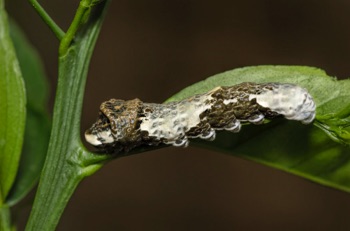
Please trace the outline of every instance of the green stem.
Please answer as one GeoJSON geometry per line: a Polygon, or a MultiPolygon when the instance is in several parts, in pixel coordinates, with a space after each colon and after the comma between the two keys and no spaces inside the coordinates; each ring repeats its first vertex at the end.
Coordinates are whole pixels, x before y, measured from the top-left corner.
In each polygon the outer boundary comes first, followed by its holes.
{"type": "Polygon", "coordinates": [[[64,32],[54,21],[48,14],[45,10],[39,3],[37,0],[29,0],[30,3],[38,13],[46,24],[47,24],[52,31],[59,40],[61,41],[65,34],[64,32]]]}
{"type": "Polygon", "coordinates": [[[84,30],[82,30],[76,36],[76,42],[67,49],[67,53],[59,58],[59,74],[53,116],[53,123],[47,157],[42,172],[40,181],[31,214],[25,230],[45,231],[54,230],[57,225],[65,207],[78,184],[83,178],[92,174],[97,171],[110,156],[92,154],[87,151],[81,143],[80,136],[80,126],[81,110],[88,67],[91,56],[102,22],[103,14],[107,1],[97,6],[93,16],[90,21],[85,24],[84,30]]]}
{"type": "Polygon", "coordinates": [[[78,30],[80,27],[84,22],[89,15],[88,16],[89,11],[90,13],[91,7],[95,5],[94,0],[84,0],[80,1],[79,5],[73,20],[64,37],[62,38],[59,49],[59,56],[63,56],[67,53],[68,49],[72,44],[72,42],[74,39],[78,30]]]}
{"type": "Polygon", "coordinates": [[[11,231],[11,229],[10,214],[9,207],[5,205],[0,205],[0,231],[11,231]]]}

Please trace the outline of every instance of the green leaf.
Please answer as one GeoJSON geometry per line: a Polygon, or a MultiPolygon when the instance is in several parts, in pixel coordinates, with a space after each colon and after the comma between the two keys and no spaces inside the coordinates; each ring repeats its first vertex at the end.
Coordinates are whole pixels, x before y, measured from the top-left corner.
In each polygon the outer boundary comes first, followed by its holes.
{"type": "Polygon", "coordinates": [[[0,130],[0,204],[2,204],[8,193],[15,179],[19,162],[22,147],[26,113],[25,106],[26,102],[25,91],[20,69],[9,33],[7,16],[4,8],[3,1],[0,1],[0,119],[1,123],[0,130]]]}
{"type": "Polygon", "coordinates": [[[45,159],[50,133],[50,124],[48,115],[46,108],[48,97],[48,83],[39,57],[37,53],[25,37],[25,36],[15,23],[11,22],[10,25],[10,32],[23,75],[26,84],[27,102],[27,115],[23,149],[17,176],[13,186],[6,200],[7,205],[13,205],[25,196],[34,186],[37,182],[45,159]]]}
{"type": "Polygon", "coordinates": [[[239,134],[225,132],[219,133],[214,142],[195,141],[200,145],[256,161],[306,178],[328,186],[350,192],[350,107],[350,80],[340,80],[327,76],[324,71],[312,67],[290,66],[256,66],[237,69],[216,75],[186,88],[172,97],[168,101],[180,100],[195,94],[206,92],[218,86],[229,86],[244,82],[271,82],[294,83],[307,89],[315,100],[317,107],[316,121],[314,123],[317,127],[310,125],[303,125],[295,121],[288,121],[281,119],[262,125],[257,125],[244,126],[239,134]]]}
{"type": "Polygon", "coordinates": [[[30,44],[22,30],[17,26],[15,22],[10,21],[10,35],[12,40],[22,73],[26,88],[27,98],[27,104],[31,108],[38,110],[46,110],[47,106],[49,85],[43,68],[41,59],[35,48],[30,44]]]}

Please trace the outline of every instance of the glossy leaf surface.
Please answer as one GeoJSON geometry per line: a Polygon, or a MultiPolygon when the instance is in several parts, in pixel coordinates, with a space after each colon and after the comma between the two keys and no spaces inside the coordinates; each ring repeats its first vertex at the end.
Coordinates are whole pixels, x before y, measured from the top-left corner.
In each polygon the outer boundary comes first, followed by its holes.
{"type": "Polygon", "coordinates": [[[0,119],[1,123],[0,130],[0,205],[3,203],[12,186],[16,176],[22,148],[26,114],[25,106],[26,102],[25,90],[20,69],[12,42],[9,33],[8,19],[3,5],[3,1],[0,1],[0,83],[0,119]]]}
{"type": "Polygon", "coordinates": [[[37,182],[45,159],[50,133],[50,124],[46,106],[47,108],[48,90],[48,83],[38,54],[27,40],[19,28],[12,22],[10,26],[11,37],[13,42],[26,85],[27,105],[26,104],[27,114],[23,149],[17,176],[9,195],[6,201],[8,205],[13,205],[26,195],[34,186],[37,182]]]}

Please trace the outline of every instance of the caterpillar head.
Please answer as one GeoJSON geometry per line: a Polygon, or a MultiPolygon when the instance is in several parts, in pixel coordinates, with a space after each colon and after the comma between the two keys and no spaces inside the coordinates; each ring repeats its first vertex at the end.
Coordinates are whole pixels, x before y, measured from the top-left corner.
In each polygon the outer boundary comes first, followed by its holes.
{"type": "Polygon", "coordinates": [[[139,99],[130,100],[128,101],[112,99],[101,104],[100,109],[99,116],[97,120],[85,133],[85,138],[87,142],[99,149],[103,150],[107,150],[123,149],[130,144],[134,144],[140,141],[140,135],[139,126],[140,122],[139,118],[139,114],[142,103],[139,99]]]}

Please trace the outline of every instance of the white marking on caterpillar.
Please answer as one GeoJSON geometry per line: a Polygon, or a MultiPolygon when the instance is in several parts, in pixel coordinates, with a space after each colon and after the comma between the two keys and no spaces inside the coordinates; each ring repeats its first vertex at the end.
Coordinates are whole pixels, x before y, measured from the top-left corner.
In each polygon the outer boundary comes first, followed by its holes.
{"type": "Polygon", "coordinates": [[[315,104],[312,98],[309,94],[304,88],[298,87],[294,85],[288,84],[279,84],[271,90],[263,92],[257,95],[253,94],[249,96],[249,101],[255,98],[258,104],[282,115],[287,119],[292,120],[297,120],[303,123],[307,124],[313,121],[315,114],[315,104]]]}
{"type": "Polygon", "coordinates": [[[112,152],[116,153],[129,151],[137,146],[167,144],[186,147],[189,143],[188,139],[197,137],[208,140],[215,140],[216,130],[225,130],[233,132],[239,132],[241,128],[241,122],[247,122],[255,124],[262,124],[265,118],[271,119],[278,116],[283,116],[287,119],[300,121],[305,124],[311,123],[315,117],[316,106],[311,96],[305,89],[293,84],[275,83],[243,83],[229,87],[218,87],[206,93],[197,95],[180,101],[161,104],[144,103],[138,99],[126,101],[113,99],[102,103],[98,120],[85,133],[85,137],[88,142],[105,152],[112,152]]]}

